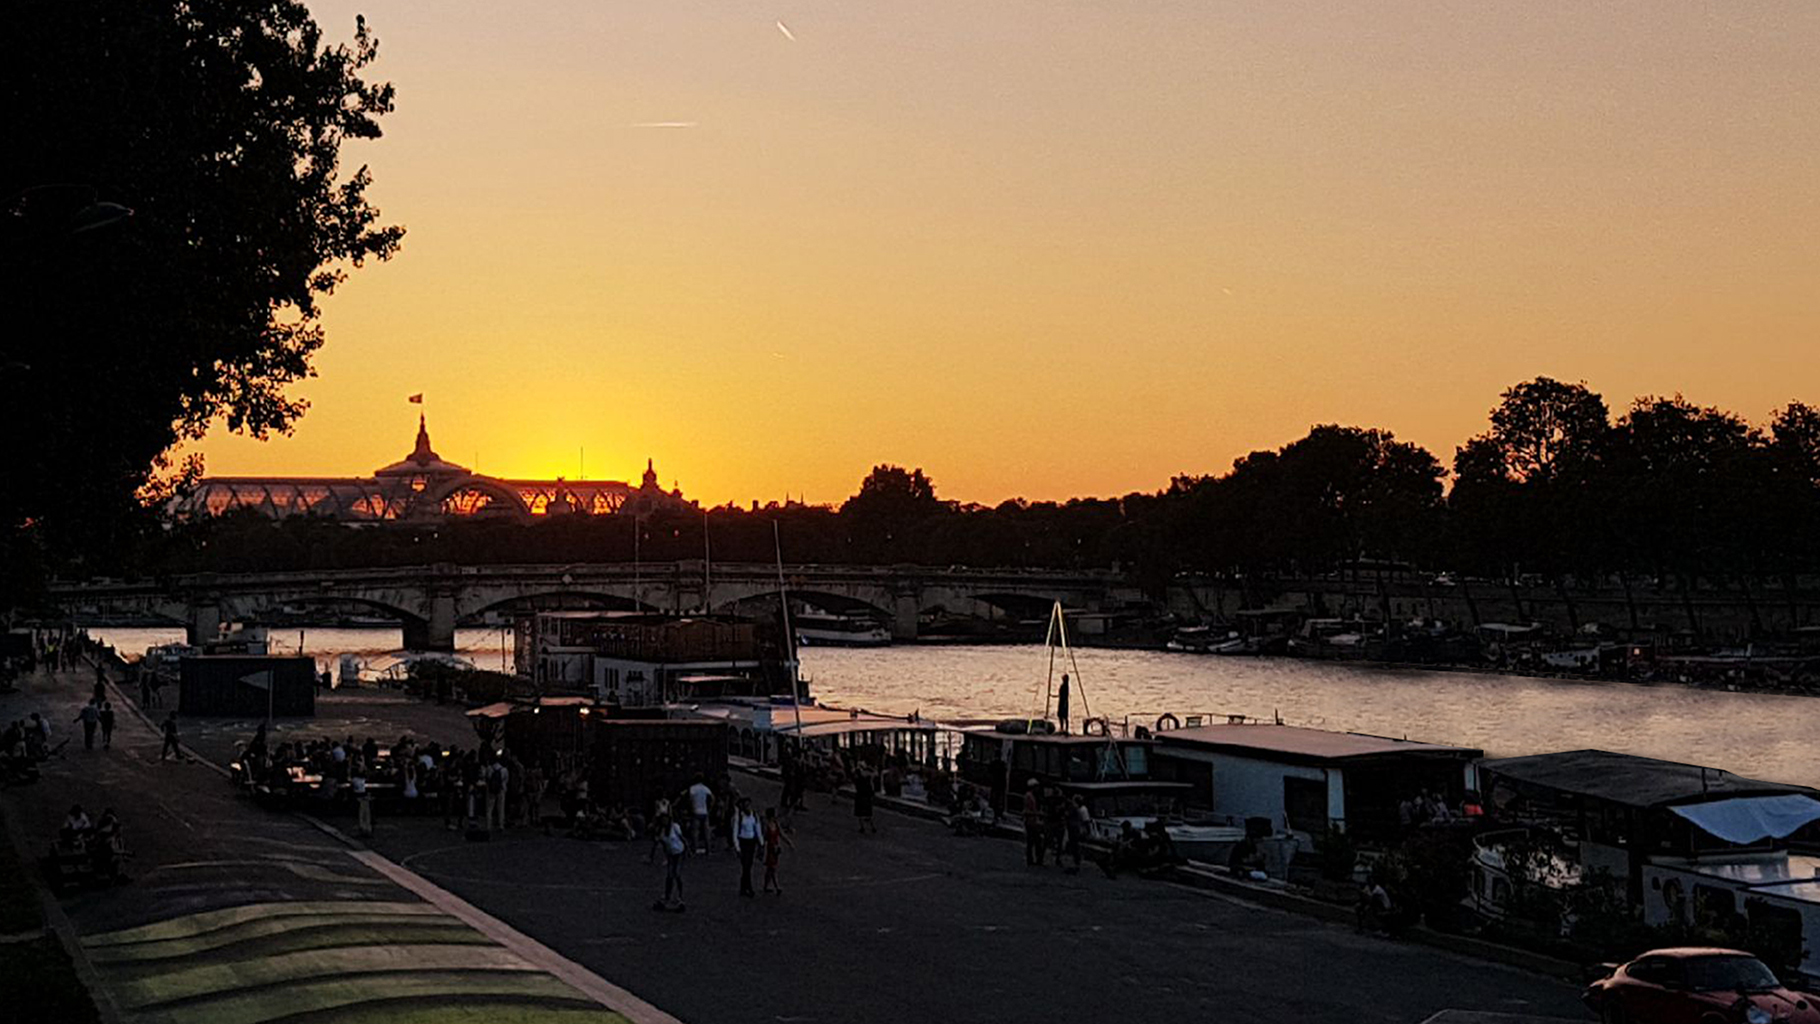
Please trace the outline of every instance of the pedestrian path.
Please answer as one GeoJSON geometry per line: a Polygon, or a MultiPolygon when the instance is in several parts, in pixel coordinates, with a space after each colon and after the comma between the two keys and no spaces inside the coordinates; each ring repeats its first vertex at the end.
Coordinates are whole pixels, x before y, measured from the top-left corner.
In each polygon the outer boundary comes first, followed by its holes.
{"type": "Polygon", "coordinates": [[[517,1021],[618,1022],[623,1019],[457,920],[421,902],[299,901],[228,907],[82,937],[83,946],[127,1021],[163,1024],[191,1021],[249,1024],[283,1018],[292,1021],[445,1020],[485,1010],[485,1019],[510,1024],[517,1021]]]}
{"type": "MultiPolygon", "coordinates": [[[[74,751],[46,763],[40,783],[8,792],[9,814],[30,849],[44,850],[71,803],[121,808],[132,852],[127,885],[65,894],[60,902],[90,973],[92,993],[122,1024],[362,1024],[383,1022],[478,1024],[623,1024],[656,1018],[643,1003],[628,1003],[630,1017],[592,988],[588,972],[565,978],[567,963],[494,922],[465,919],[459,902],[413,891],[409,872],[381,870],[294,816],[266,813],[238,799],[218,777],[194,764],[158,763],[159,735],[136,718],[126,718],[110,751],[74,751]]],[[[82,702],[92,676],[33,677],[22,692],[0,697],[0,712],[19,716],[37,709],[68,722],[66,706],[82,702]]]]}

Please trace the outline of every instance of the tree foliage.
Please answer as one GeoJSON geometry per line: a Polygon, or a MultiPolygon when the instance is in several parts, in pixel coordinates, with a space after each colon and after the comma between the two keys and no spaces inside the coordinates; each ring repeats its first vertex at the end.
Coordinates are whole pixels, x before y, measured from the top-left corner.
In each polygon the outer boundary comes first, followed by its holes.
{"type": "Polygon", "coordinates": [[[1820,569],[1812,525],[1820,516],[1820,412],[1796,402],[1775,414],[1766,432],[1727,412],[1675,398],[1642,398],[1612,423],[1603,399],[1582,386],[1540,380],[1506,390],[1485,431],[1456,450],[1452,491],[1443,495],[1444,471],[1431,452],[1378,429],[1323,424],[1275,450],[1250,453],[1221,476],[1178,475],[1161,491],[1063,502],[1012,500],[990,507],[944,502],[921,469],[878,465],[839,509],[793,505],[659,514],[636,525],[627,517],[560,516],[529,526],[498,522],[454,522],[433,526],[358,531],[299,519],[276,525],[252,513],[199,525],[171,536],[164,563],[173,570],[306,568],[395,564],[632,560],[637,529],[639,557],[658,562],[701,557],[704,528],[715,561],[770,562],[776,522],[787,561],[835,564],[919,564],[1078,569],[1117,567],[1155,593],[1181,572],[1221,574],[1256,580],[1353,569],[1385,561],[1504,579],[1535,574],[1563,581],[1609,573],[1654,578],[1657,583],[1783,576],[1820,569]]]}
{"type": "Polygon", "coordinates": [[[133,509],[171,482],[169,455],[178,442],[199,438],[214,421],[258,437],[288,430],[305,407],[287,388],[312,374],[311,359],[323,342],[319,303],[354,265],[393,254],[403,230],[381,224],[364,166],[349,172],[340,163],[343,142],[379,136],[379,118],[393,108],[392,87],[363,80],[378,45],[360,22],[349,45],[326,45],[305,4],[291,0],[155,0],[127,5],[98,0],[23,0],[8,9],[6,104],[9,142],[0,177],[10,216],[1,275],[9,341],[2,405],[22,456],[0,508],[9,553],[50,552],[88,558],[134,528],[133,509]],[[82,209],[97,201],[131,207],[130,219],[82,232],[82,209]]]}

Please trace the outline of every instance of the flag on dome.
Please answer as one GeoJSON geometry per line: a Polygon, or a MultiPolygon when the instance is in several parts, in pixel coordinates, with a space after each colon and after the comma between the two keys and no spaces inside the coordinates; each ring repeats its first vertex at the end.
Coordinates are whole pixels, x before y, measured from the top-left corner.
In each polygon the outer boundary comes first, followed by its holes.
{"type": "Polygon", "coordinates": [[[422,393],[417,393],[408,397],[408,402],[415,404],[423,404],[423,399],[424,397],[422,393]]]}

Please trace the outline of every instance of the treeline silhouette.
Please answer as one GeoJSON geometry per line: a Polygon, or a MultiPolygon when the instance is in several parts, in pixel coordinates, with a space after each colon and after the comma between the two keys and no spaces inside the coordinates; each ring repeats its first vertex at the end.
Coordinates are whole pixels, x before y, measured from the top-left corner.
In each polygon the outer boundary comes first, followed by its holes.
{"type": "Polygon", "coordinates": [[[274,523],[251,512],[181,527],[167,534],[147,569],[164,572],[307,569],[449,562],[463,564],[697,559],[707,555],[716,561],[770,562],[774,557],[773,523],[787,563],[1080,568],[1118,567],[1150,586],[1182,573],[1311,575],[1372,562],[1509,579],[1519,574],[1560,580],[1636,574],[1681,582],[1791,577],[1820,565],[1820,410],[1797,401],[1776,412],[1766,426],[1677,397],[1639,397],[1618,417],[1585,385],[1537,377],[1504,391],[1484,431],[1455,450],[1450,471],[1433,453],[1378,429],[1323,424],[1276,450],[1250,453],[1219,476],[1178,476],[1159,492],[1055,502],[1008,501],[993,507],[944,501],[922,471],[879,465],[839,508],[795,505],[658,514],[648,518],[566,515],[531,524],[479,520],[361,530],[303,518],[274,523]]]}

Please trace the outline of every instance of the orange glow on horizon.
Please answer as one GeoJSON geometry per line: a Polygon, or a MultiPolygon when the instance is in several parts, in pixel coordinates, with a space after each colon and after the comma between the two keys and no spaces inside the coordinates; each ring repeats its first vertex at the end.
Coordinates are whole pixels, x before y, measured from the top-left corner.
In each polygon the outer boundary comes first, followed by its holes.
{"type": "Polygon", "coordinates": [[[1820,6],[1793,0],[1686,9],[1656,5],[1441,7],[1419,0],[1305,10],[1238,2],[1098,8],[1053,3],[739,6],[550,2],[500,18],[498,6],[463,0],[431,5],[312,2],[329,37],[346,38],[360,10],[382,43],[376,72],[399,90],[384,140],[348,146],[344,165],[370,164],[383,217],[409,228],[399,257],[355,272],[324,308],[328,335],[296,434],[261,444],[217,433],[199,445],[214,475],[364,475],[410,451],[420,391],[440,455],[494,477],[638,480],[650,456],[663,486],[710,505],[796,497],[838,504],[876,462],[924,467],[942,497],[991,503],[1158,490],[1175,474],[1221,472],[1246,451],[1283,445],[1320,421],[1385,427],[1449,460],[1507,385],[1541,374],[1589,382],[1619,412],[1637,394],[1681,392],[1760,422],[1789,399],[1820,401],[1820,200],[1812,189],[1820,145],[1811,81],[1820,60],[1820,6]]]}

